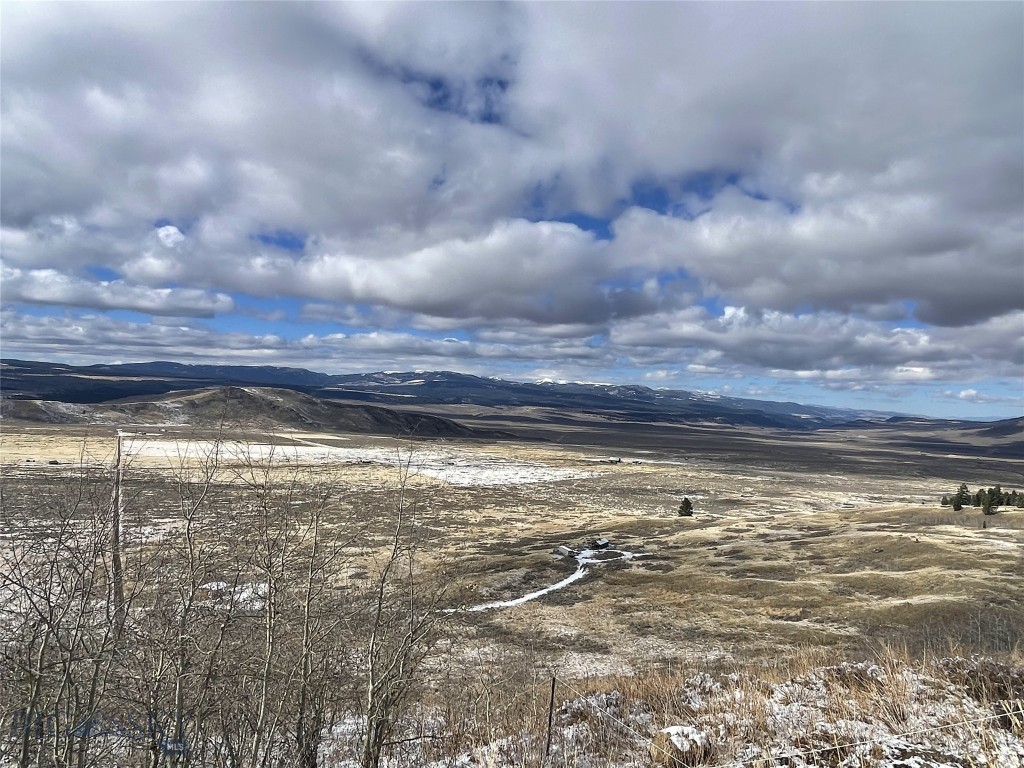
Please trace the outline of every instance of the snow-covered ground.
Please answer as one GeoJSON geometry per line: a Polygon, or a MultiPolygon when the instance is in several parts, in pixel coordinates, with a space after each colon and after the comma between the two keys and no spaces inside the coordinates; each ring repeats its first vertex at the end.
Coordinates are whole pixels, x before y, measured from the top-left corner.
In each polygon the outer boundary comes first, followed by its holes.
{"type": "Polygon", "coordinates": [[[220,461],[228,463],[321,464],[354,464],[369,463],[387,467],[408,467],[412,474],[434,478],[454,486],[494,486],[549,482],[588,477],[594,474],[586,471],[498,457],[464,448],[451,446],[442,451],[434,449],[417,449],[413,452],[381,447],[348,447],[316,445],[305,439],[303,445],[278,445],[233,442],[154,440],[136,436],[126,443],[126,451],[131,457],[165,458],[172,463],[211,457],[216,453],[220,461]]]}
{"type": "MultiPolygon", "coordinates": [[[[718,676],[702,672],[680,681],[671,704],[660,698],[656,704],[613,690],[584,694],[560,680],[561,704],[556,713],[550,754],[543,764],[554,767],[624,768],[639,765],[739,768],[766,765],[785,765],[791,768],[966,768],[1024,768],[1024,704],[1017,698],[1009,711],[984,699],[973,686],[987,676],[1020,682],[1021,670],[984,659],[945,658],[922,667],[899,663],[845,663],[817,668],[790,679],[772,682],[740,673],[718,676]],[[685,714],[668,715],[665,706],[685,714]]],[[[542,754],[546,739],[537,733],[497,734],[493,740],[448,762],[427,763],[433,768],[443,765],[504,767],[522,764],[503,755],[542,754]]]]}
{"type": "Polygon", "coordinates": [[[476,612],[495,609],[514,607],[536,599],[565,587],[583,578],[588,571],[588,566],[615,561],[628,560],[644,556],[643,553],[635,553],[623,550],[615,550],[609,549],[597,551],[588,549],[584,549],[575,555],[575,559],[578,564],[576,571],[567,577],[549,586],[514,599],[484,603],[463,609],[470,612],[476,612]]]}
{"type": "MultiPolygon", "coordinates": [[[[659,689],[657,703],[610,688],[585,694],[559,678],[550,742],[540,717],[516,731],[491,730],[478,724],[488,735],[480,744],[451,753],[429,756],[424,738],[402,740],[381,764],[387,768],[514,768],[525,765],[543,765],[552,768],[634,768],[642,765],[696,768],[751,768],[770,765],[800,768],[1024,768],[1024,734],[1019,717],[1016,726],[973,693],[967,677],[991,662],[981,659],[947,658],[923,665],[859,662],[820,667],[790,679],[770,680],[742,673],[715,676],[703,671],[680,680],[673,693],[659,689]]],[[[321,750],[324,768],[358,768],[355,751],[363,721],[351,716],[334,727],[321,750]]],[[[423,733],[445,733],[445,717],[435,714],[404,724],[423,733]]],[[[1020,672],[997,664],[993,667],[1013,675],[1020,672]]]]}
{"type": "Polygon", "coordinates": [[[200,585],[199,589],[207,591],[213,603],[232,604],[244,610],[260,610],[264,607],[268,592],[268,586],[266,582],[251,582],[241,583],[234,587],[223,581],[212,581],[200,585]]]}

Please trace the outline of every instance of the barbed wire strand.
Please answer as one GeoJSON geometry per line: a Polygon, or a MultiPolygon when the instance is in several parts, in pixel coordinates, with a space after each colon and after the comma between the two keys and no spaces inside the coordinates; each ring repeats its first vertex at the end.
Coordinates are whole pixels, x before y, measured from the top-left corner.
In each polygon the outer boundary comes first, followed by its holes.
{"type": "MultiPolygon", "coordinates": [[[[876,740],[864,740],[826,747],[822,747],[755,759],[735,761],[718,766],[715,768],[741,768],[752,765],[764,760],[785,759],[809,756],[820,753],[847,749],[874,744],[876,740]]],[[[1024,718],[1024,707],[983,717],[968,719],[936,726],[893,734],[889,734],[889,738],[899,738],[1009,717],[1019,716],[1024,718]]],[[[556,677],[559,682],[586,702],[600,715],[608,718],[650,745],[652,749],[657,749],[675,762],[675,756],[642,733],[600,707],[566,681],[556,677]]]]}

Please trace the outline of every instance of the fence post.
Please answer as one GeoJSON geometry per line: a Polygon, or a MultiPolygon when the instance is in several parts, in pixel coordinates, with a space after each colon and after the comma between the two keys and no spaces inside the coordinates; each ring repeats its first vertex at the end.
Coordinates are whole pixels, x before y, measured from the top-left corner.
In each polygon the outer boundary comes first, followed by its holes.
{"type": "Polygon", "coordinates": [[[553,712],[555,697],[556,682],[557,678],[552,675],[549,702],[547,729],[547,736],[544,757],[544,761],[546,765],[549,754],[551,743],[553,716],[553,712]]]}

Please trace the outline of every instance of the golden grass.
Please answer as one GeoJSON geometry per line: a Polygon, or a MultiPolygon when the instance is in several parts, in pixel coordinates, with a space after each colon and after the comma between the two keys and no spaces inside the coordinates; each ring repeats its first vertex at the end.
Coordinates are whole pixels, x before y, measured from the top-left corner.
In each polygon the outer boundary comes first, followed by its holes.
{"type": "MultiPolygon", "coordinates": [[[[941,632],[974,644],[977,651],[1002,650],[1019,641],[1012,625],[1024,626],[1024,511],[1008,510],[985,520],[977,510],[952,511],[938,507],[937,497],[954,489],[961,477],[901,477],[881,474],[899,467],[879,465],[879,475],[844,474],[840,465],[821,476],[730,461],[654,462],[645,456],[614,465],[601,462],[612,452],[547,444],[473,441],[462,446],[486,458],[503,458],[591,472],[592,478],[498,487],[456,487],[413,474],[409,485],[429,546],[427,553],[461,578],[460,596],[484,600],[515,597],[563,578],[574,567],[553,557],[552,548],[601,536],[651,556],[628,564],[596,567],[588,577],[542,599],[490,617],[482,644],[517,642],[526,633],[535,632],[555,658],[571,656],[575,666],[626,666],[692,656],[697,646],[747,659],[771,654],[778,645],[798,643],[853,651],[872,639],[899,637],[915,644],[941,632]],[[682,519],[674,512],[683,494],[695,498],[696,516],[682,519]],[[584,635],[603,650],[581,654],[571,643],[584,635]],[[998,629],[977,631],[987,621],[998,629]]],[[[47,482],[48,459],[110,461],[114,429],[7,430],[0,434],[0,456],[7,484],[47,482]]],[[[376,464],[274,468],[266,477],[280,483],[302,472],[334,486],[338,535],[354,522],[372,527],[374,505],[396,482],[396,470],[376,464]]],[[[146,459],[133,465],[127,482],[153,487],[175,469],[167,460],[146,459]]],[[[337,443],[336,436],[291,433],[272,436],[274,440],[337,443]]],[[[348,436],[344,446],[399,444],[378,438],[348,436]]],[[[238,482],[238,465],[221,471],[219,481],[238,482]]],[[[158,492],[147,496],[147,510],[162,509],[158,492]]],[[[417,444],[400,444],[414,453],[417,444]]]]}

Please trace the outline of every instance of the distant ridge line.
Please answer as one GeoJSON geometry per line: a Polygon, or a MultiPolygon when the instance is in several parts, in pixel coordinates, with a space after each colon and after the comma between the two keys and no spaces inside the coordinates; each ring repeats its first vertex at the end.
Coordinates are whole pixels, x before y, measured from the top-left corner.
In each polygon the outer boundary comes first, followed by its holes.
{"type": "Polygon", "coordinates": [[[402,372],[389,371],[349,374],[328,374],[295,367],[230,365],[157,361],[78,366],[53,362],[0,359],[0,393],[4,398],[53,400],[72,403],[102,403],[133,397],[153,397],[177,390],[191,390],[219,386],[259,386],[285,388],[320,398],[358,400],[394,407],[414,405],[471,405],[501,407],[539,407],[581,412],[592,411],[620,421],[717,424],[799,430],[833,427],[845,425],[872,426],[894,419],[911,419],[932,424],[968,424],[985,422],[925,419],[886,412],[731,397],[682,390],[654,389],[640,384],[600,384],[560,382],[519,382],[446,370],[402,372]]]}

